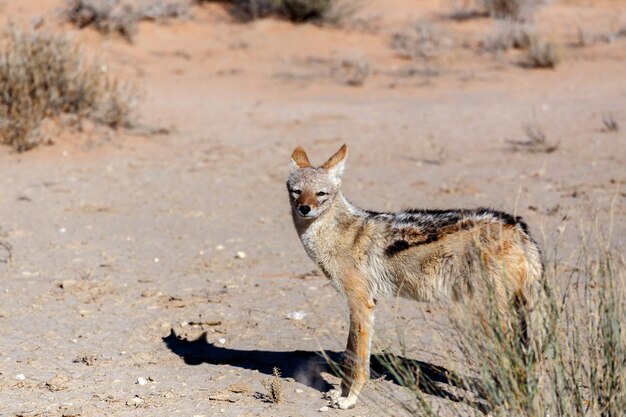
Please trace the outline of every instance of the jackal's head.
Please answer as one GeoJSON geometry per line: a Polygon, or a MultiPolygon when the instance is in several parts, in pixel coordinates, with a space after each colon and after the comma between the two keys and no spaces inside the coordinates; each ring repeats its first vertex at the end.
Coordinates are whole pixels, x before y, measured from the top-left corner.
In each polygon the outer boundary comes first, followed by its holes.
{"type": "Polygon", "coordinates": [[[287,186],[291,205],[295,215],[304,218],[312,219],[317,217],[329,208],[339,192],[341,182],[340,177],[344,169],[347,156],[347,148],[345,144],[331,158],[319,167],[312,167],[305,152],[301,147],[297,147],[292,154],[290,163],[291,171],[287,182],[287,186]]]}

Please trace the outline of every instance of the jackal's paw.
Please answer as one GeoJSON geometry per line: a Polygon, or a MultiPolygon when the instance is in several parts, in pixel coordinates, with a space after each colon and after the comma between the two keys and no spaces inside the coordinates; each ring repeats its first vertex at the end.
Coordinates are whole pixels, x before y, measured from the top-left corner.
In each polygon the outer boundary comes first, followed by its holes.
{"type": "Polygon", "coordinates": [[[337,408],[346,410],[354,407],[356,403],[357,398],[358,397],[349,395],[348,397],[342,397],[338,398],[334,405],[337,408]]]}
{"type": "Polygon", "coordinates": [[[331,389],[324,394],[325,398],[329,400],[332,404],[336,403],[339,398],[340,398],[342,393],[341,389],[331,389]]]}

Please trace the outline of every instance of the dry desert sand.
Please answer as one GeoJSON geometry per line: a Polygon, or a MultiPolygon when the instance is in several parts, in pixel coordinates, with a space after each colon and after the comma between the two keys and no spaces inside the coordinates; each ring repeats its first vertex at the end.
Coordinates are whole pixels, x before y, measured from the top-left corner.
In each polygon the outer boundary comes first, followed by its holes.
{"type": "MultiPolygon", "coordinates": [[[[27,27],[37,20],[41,30],[64,32],[123,78],[135,82],[143,92],[138,114],[144,125],[171,127],[170,134],[142,135],[131,132],[113,132],[84,122],[82,130],[51,123],[42,133],[55,144],[17,155],[7,147],[0,148],[0,241],[11,244],[11,255],[1,246],[0,281],[0,416],[316,416],[357,416],[404,415],[390,395],[406,395],[392,379],[375,372],[356,409],[317,411],[328,404],[322,392],[338,382],[318,353],[322,348],[335,355],[343,349],[347,332],[347,313],[344,302],[306,256],[291,223],[285,185],[292,148],[302,144],[318,164],[345,142],[350,148],[343,193],[360,207],[381,210],[488,206],[522,215],[548,255],[558,246],[558,263],[572,265],[583,236],[599,224],[619,249],[626,233],[626,36],[576,47],[579,29],[599,37],[626,27],[625,0],[556,0],[538,10],[534,21],[539,33],[558,44],[562,60],[554,70],[523,68],[518,51],[494,55],[480,50],[481,41],[497,32],[497,22],[486,16],[459,21],[448,18],[454,7],[446,0],[368,0],[344,28],[294,23],[272,18],[246,23],[234,22],[223,4],[211,2],[193,8],[193,19],[140,24],[133,43],[88,28],[79,30],[59,18],[60,0],[3,0],[0,4],[1,21],[27,27]],[[403,59],[390,46],[391,35],[418,21],[432,26],[442,41],[427,58],[403,59]],[[555,152],[512,151],[510,141],[526,141],[523,126],[530,121],[542,125],[555,152]],[[278,405],[267,401],[263,381],[270,379],[274,367],[280,368],[284,400],[278,405]],[[370,68],[362,86],[349,86],[351,63],[365,63],[370,68]],[[611,112],[623,128],[616,132],[604,131],[601,115],[611,112]],[[302,320],[289,319],[292,312],[304,312],[302,320]]],[[[447,332],[442,306],[385,300],[378,310],[376,352],[386,349],[419,360],[430,370],[463,368],[447,332]]],[[[426,396],[441,416],[465,408],[448,397],[456,390],[442,382],[440,392],[426,396]]]]}

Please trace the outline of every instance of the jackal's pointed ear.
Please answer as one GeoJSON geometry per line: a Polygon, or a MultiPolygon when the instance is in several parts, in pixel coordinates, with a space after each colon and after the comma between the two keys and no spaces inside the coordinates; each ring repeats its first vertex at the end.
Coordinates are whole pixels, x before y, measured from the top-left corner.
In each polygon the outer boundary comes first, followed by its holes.
{"type": "Polygon", "coordinates": [[[294,149],[291,157],[290,164],[291,170],[294,171],[297,169],[304,168],[312,166],[311,165],[305,151],[302,147],[298,147],[294,149]]]}
{"type": "Polygon", "coordinates": [[[348,153],[347,146],[344,144],[332,157],[321,166],[321,168],[328,170],[330,174],[337,177],[341,176],[345,168],[345,161],[346,163],[348,153]]]}

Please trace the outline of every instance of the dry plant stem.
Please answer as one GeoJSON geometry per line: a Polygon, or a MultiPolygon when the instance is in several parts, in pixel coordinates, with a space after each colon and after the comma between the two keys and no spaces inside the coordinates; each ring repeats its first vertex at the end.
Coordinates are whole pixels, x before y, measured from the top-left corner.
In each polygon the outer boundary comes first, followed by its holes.
{"type": "Polygon", "coordinates": [[[620,130],[619,125],[617,121],[612,113],[606,113],[602,115],[602,119],[605,131],[610,132],[616,132],[620,130]]]}
{"type": "Polygon", "coordinates": [[[277,367],[273,367],[272,379],[260,381],[268,392],[265,397],[271,402],[277,404],[281,403],[283,401],[283,397],[281,375],[280,371],[277,367]]]}

